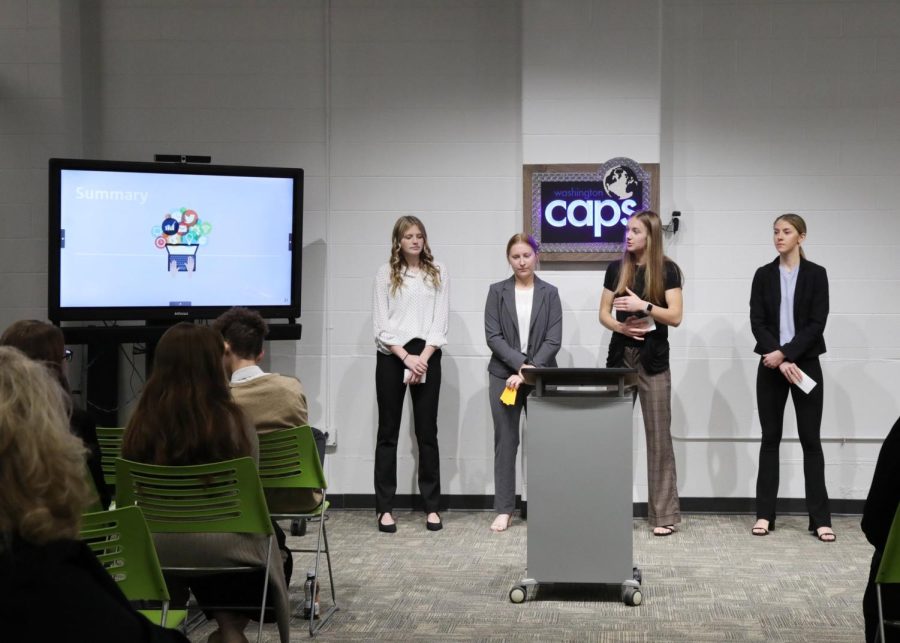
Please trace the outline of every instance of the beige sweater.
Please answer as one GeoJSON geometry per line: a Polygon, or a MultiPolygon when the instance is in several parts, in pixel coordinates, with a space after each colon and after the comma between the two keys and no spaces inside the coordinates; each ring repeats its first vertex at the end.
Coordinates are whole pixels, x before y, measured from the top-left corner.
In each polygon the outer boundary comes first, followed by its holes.
{"type": "MultiPolygon", "coordinates": [[[[277,374],[270,373],[242,382],[230,384],[234,399],[258,432],[264,433],[308,424],[308,406],[302,385],[298,379],[277,374]]],[[[313,510],[321,504],[323,497],[321,492],[308,489],[266,489],[266,496],[270,512],[274,514],[302,513],[313,510]]],[[[318,458],[318,452],[308,456],[318,458]]]]}
{"type": "Polygon", "coordinates": [[[308,424],[308,405],[302,385],[298,379],[273,373],[268,373],[243,382],[231,384],[231,390],[235,400],[258,431],[262,433],[278,429],[289,428],[308,424]]]}

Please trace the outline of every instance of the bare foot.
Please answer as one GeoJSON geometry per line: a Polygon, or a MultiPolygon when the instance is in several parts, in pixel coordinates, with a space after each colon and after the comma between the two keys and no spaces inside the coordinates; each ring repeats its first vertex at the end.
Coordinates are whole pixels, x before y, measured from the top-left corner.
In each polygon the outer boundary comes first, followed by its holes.
{"type": "Polygon", "coordinates": [[[426,519],[428,523],[436,524],[441,523],[440,515],[436,512],[432,512],[427,515],[426,519]]]}
{"type": "Polygon", "coordinates": [[[669,536],[675,533],[675,529],[674,525],[670,525],[666,526],[659,526],[655,527],[652,531],[653,535],[660,537],[669,536]]]}
{"type": "Polygon", "coordinates": [[[511,523],[512,514],[498,514],[493,522],[490,527],[491,531],[498,532],[506,531],[509,527],[511,523]]]}

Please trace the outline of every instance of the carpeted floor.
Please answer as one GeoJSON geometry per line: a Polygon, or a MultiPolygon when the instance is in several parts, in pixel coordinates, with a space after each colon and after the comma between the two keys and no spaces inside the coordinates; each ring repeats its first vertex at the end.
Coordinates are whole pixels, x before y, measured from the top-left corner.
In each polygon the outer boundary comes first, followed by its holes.
{"type": "MultiPolygon", "coordinates": [[[[340,610],[317,638],[323,641],[436,641],[443,640],[512,641],[707,641],[862,642],[861,600],[872,550],[863,537],[857,516],[835,517],[836,544],[821,544],[806,531],[806,517],[779,516],[777,531],[766,537],[750,537],[751,516],[686,515],[678,534],[665,538],[653,537],[643,520],[634,521],[634,553],[643,574],[643,605],[628,608],[619,599],[619,587],[539,586],[521,605],[509,602],[509,589],[525,575],[527,524],[517,518],[508,532],[495,535],[487,529],[494,515],[481,512],[446,512],[442,532],[426,532],[422,513],[397,512],[399,531],[394,535],[377,533],[373,512],[334,511],[327,524],[332,551],[340,610]]],[[[297,555],[291,589],[295,615],[301,607],[304,579],[312,557],[297,555]]],[[[295,616],[290,641],[308,640],[307,624],[295,616]]],[[[190,633],[191,641],[204,641],[213,628],[207,624],[190,633]]],[[[277,642],[275,627],[268,624],[263,632],[265,641],[277,642]]],[[[288,542],[308,547],[311,536],[288,542]]],[[[253,624],[246,632],[251,641],[256,639],[253,624]]],[[[322,586],[323,604],[329,588],[322,586]]]]}

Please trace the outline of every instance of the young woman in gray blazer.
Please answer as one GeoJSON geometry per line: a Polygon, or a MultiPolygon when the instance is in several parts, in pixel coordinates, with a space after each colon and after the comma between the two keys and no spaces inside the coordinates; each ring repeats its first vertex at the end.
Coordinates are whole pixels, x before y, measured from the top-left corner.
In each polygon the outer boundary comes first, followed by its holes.
{"type": "Polygon", "coordinates": [[[491,527],[492,531],[498,532],[508,530],[515,505],[516,474],[515,468],[519,439],[519,422],[526,398],[532,387],[524,384],[523,370],[532,367],[555,367],[562,336],[562,309],[557,289],[534,275],[538,257],[538,245],[528,234],[516,233],[507,243],[507,259],[513,271],[512,277],[490,285],[485,308],[485,326],[486,340],[492,354],[488,367],[489,377],[489,397],[494,426],[495,442],[494,468],[496,517],[491,527]],[[500,398],[506,387],[516,392],[514,403],[508,406],[500,398]]]}

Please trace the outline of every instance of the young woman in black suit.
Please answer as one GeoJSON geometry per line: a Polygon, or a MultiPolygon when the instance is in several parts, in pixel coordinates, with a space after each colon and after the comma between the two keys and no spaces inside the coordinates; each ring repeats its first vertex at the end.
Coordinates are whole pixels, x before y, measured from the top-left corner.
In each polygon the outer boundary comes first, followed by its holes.
{"type": "Polygon", "coordinates": [[[821,445],[820,430],[823,407],[823,378],[818,356],[826,351],[823,334],[829,310],[828,280],[825,268],[807,260],[802,249],[807,230],[805,221],[797,214],[784,214],[774,221],[774,243],[780,257],[756,270],[752,284],[750,306],[751,328],[756,340],[755,352],[762,356],[757,373],[757,401],[762,433],[756,493],[757,520],[751,531],[753,535],[764,536],[774,529],[776,501],[779,481],[779,448],[782,435],[784,409],[789,391],[793,400],[797,417],[798,432],[803,451],[806,496],[810,531],[823,542],[833,542],[836,537],[832,529],[828,498],[824,476],[824,459],[821,445]],[[805,376],[817,384],[806,394],[797,385],[805,376]]]}

